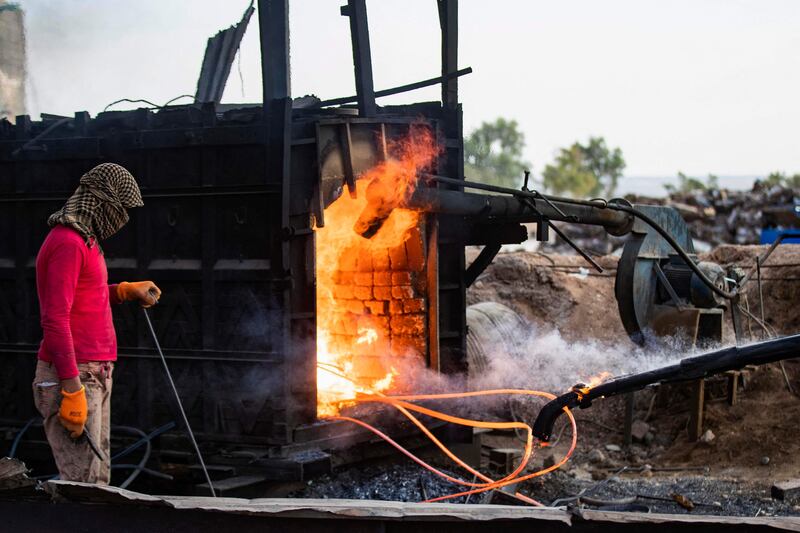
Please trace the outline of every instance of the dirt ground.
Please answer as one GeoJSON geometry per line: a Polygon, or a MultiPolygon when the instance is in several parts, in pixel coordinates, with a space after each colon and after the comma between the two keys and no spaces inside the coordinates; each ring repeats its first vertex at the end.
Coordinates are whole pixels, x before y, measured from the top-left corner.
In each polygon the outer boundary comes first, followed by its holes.
{"type": "MultiPolygon", "coordinates": [[[[665,480],[700,474],[715,479],[756,484],[753,493],[766,490],[771,483],[800,475],[800,443],[799,439],[800,397],[789,392],[781,367],[776,364],[754,370],[741,381],[737,405],[729,406],[726,400],[727,380],[722,377],[710,380],[706,387],[705,428],[715,435],[709,442],[689,443],[686,432],[689,416],[689,392],[687,386],[677,385],[639,392],[635,396],[634,419],[648,425],[647,440],[625,448],[622,435],[625,402],[619,397],[598,402],[590,409],[578,411],[579,442],[575,456],[563,471],[568,476],[586,481],[602,479],[626,466],[639,472],[623,473],[618,477],[631,481],[650,476],[665,480]]],[[[610,343],[630,343],[619,319],[613,293],[616,257],[606,256],[598,260],[606,272],[596,273],[578,256],[548,256],[537,253],[515,252],[500,255],[475,283],[468,293],[469,304],[491,300],[507,305],[533,323],[557,328],[566,339],[577,341],[595,338],[610,343]]],[[[778,248],[762,268],[762,288],[766,321],[780,336],[800,331],[800,246],[786,245],[778,248]]],[[[755,263],[755,257],[766,250],[766,246],[721,246],[705,256],[725,266],[739,266],[748,271],[755,263]]],[[[787,377],[794,391],[800,392],[800,360],[785,361],[787,377]]],[[[746,294],[751,310],[758,311],[758,286],[752,281],[746,294]]],[[[748,324],[755,340],[762,333],[756,324],[748,324]]],[[[732,327],[726,327],[726,342],[733,342],[732,327]]],[[[556,456],[566,448],[563,441],[554,450],[556,456]]],[[[498,438],[494,445],[503,446],[505,437],[498,438]]]]}

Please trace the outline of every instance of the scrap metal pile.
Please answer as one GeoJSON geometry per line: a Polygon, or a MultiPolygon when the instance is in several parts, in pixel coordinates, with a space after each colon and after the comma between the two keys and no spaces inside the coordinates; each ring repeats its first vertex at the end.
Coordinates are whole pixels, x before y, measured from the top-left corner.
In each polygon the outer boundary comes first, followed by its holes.
{"type": "MultiPolygon", "coordinates": [[[[703,252],[722,244],[760,244],[763,228],[791,228],[800,226],[800,215],[797,210],[800,205],[800,193],[797,189],[779,185],[769,185],[764,182],[756,181],[750,191],[740,191],[712,188],[687,192],[673,192],[664,197],[649,197],[629,194],[626,199],[635,204],[662,205],[676,209],[689,226],[697,248],[703,252]]],[[[581,226],[568,229],[570,238],[586,249],[601,255],[612,253],[624,244],[623,240],[610,236],[599,227],[581,226]]],[[[548,252],[571,253],[572,248],[567,244],[558,239],[554,246],[546,248],[548,252]]]]}

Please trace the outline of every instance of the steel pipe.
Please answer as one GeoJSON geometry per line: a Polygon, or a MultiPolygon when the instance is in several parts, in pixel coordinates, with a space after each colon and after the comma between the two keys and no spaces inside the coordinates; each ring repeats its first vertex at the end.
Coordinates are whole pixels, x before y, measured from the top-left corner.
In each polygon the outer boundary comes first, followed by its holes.
{"type": "Polygon", "coordinates": [[[446,214],[468,216],[483,216],[489,218],[497,217],[509,222],[536,222],[543,217],[550,220],[582,224],[602,226],[612,235],[623,235],[629,232],[633,224],[633,215],[592,205],[569,203],[558,201],[547,202],[541,199],[525,198],[510,196],[480,194],[423,187],[418,187],[402,206],[409,209],[446,214]]]}

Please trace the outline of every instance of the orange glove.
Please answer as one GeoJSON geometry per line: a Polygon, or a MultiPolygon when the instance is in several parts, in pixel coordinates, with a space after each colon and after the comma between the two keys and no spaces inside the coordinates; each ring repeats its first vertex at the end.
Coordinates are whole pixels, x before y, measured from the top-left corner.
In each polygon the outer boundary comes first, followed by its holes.
{"type": "Polygon", "coordinates": [[[116,290],[118,298],[122,301],[131,301],[138,300],[143,308],[148,308],[157,303],[162,291],[151,281],[141,281],[139,282],[123,282],[119,283],[116,290]]]}
{"type": "Polygon", "coordinates": [[[63,389],[61,390],[62,398],[59,414],[59,422],[70,432],[70,436],[74,439],[80,437],[83,432],[87,420],[88,408],[84,387],[83,384],[79,390],[71,393],[63,389]]]}

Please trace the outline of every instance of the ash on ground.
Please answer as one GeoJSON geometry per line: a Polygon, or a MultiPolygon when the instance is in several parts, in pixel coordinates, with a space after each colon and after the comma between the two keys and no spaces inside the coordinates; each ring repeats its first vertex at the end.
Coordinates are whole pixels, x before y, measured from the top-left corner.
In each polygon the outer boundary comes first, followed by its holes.
{"type": "Polygon", "coordinates": [[[548,478],[544,478],[523,492],[547,505],[578,505],[593,509],[624,510],[641,510],[630,506],[643,506],[653,513],[715,515],[732,516],[800,516],[800,506],[771,498],[768,484],[698,475],[669,477],[629,477],[625,474],[612,476],[600,481],[581,479],[565,471],[555,473],[548,478]],[[687,498],[695,506],[690,510],[679,504],[676,499],[687,498]],[[578,494],[587,498],[592,505],[577,499],[578,494]]]}
{"type": "MultiPolygon", "coordinates": [[[[392,464],[388,464],[361,466],[343,469],[332,474],[308,481],[305,488],[294,493],[291,497],[328,499],[329,498],[400,501],[405,502],[420,502],[425,500],[459,492],[468,489],[452,483],[409,461],[402,461],[392,464]]],[[[447,501],[453,503],[463,503],[466,497],[459,497],[447,501]]],[[[439,467],[439,470],[453,477],[461,477],[457,474],[439,467]]]]}

